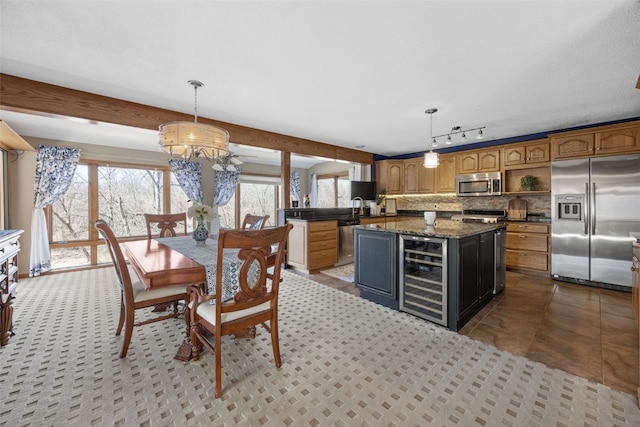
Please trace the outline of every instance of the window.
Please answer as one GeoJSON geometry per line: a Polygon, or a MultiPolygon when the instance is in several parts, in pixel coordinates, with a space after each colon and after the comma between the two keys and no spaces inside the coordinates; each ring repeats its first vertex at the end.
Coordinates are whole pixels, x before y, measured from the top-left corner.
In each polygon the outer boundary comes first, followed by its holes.
{"type": "Polygon", "coordinates": [[[347,207],[349,206],[350,198],[350,182],[346,171],[343,175],[323,175],[318,177],[318,202],[317,207],[322,208],[347,207]]]}
{"type": "Polygon", "coordinates": [[[255,183],[244,183],[240,182],[238,190],[238,194],[240,202],[240,208],[239,223],[243,220],[246,214],[250,214],[262,216],[266,215],[270,216],[264,226],[274,226],[277,216],[277,205],[279,185],[255,183]]]}
{"type": "Polygon", "coordinates": [[[219,208],[219,213],[220,225],[224,228],[239,228],[246,214],[249,213],[256,215],[270,215],[265,226],[269,227],[277,225],[277,208],[279,205],[280,177],[271,176],[249,175],[241,175],[233,197],[228,204],[219,208]]]}
{"type": "Polygon", "coordinates": [[[116,235],[122,238],[147,236],[144,213],[184,212],[190,204],[184,191],[180,188],[168,167],[153,167],[129,165],[117,165],[98,162],[82,162],[77,167],[73,182],[64,197],[46,210],[47,214],[52,265],[54,269],[92,265],[111,261],[107,250],[92,225],[99,218],[105,219],[110,225],[116,235]]]}

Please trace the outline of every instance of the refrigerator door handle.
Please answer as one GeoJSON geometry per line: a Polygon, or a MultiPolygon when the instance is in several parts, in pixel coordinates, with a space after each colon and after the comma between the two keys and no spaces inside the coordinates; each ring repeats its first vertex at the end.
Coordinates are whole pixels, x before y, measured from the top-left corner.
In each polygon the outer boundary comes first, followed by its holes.
{"type": "Polygon", "coordinates": [[[588,235],[589,230],[590,210],[590,197],[589,186],[588,182],[586,183],[585,184],[585,198],[586,196],[585,205],[585,209],[586,211],[584,217],[584,235],[588,235]]]}
{"type": "Polygon", "coordinates": [[[591,200],[592,204],[591,225],[591,234],[594,235],[596,234],[596,199],[595,195],[596,195],[596,182],[592,183],[592,189],[591,200]]]}

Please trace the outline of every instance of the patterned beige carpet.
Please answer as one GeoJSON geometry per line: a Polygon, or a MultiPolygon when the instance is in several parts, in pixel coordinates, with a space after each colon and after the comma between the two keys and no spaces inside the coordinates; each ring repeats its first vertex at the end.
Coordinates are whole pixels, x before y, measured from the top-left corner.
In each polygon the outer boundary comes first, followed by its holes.
{"type": "Polygon", "coordinates": [[[114,336],[118,306],[114,270],[109,268],[21,280],[14,318],[16,335],[0,352],[0,426],[195,426],[199,425],[226,426],[426,426],[639,426],[640,416],[635,397],[499,350],[402,313],[395,312],[360,298],[318,284],[303,277],[285,272],[281,302],[281,345],[283,365],[278,371],[273,364],[269,335],[262,329],[255,340],[235,340],[223,344],[223,399],[214,399],[213,355],[207,352],[199,362],[182,363],[172,359],[183,337],[183,320],[173,320],[136,328],[127,359],[118,359],[121,339],[114,336]]]}

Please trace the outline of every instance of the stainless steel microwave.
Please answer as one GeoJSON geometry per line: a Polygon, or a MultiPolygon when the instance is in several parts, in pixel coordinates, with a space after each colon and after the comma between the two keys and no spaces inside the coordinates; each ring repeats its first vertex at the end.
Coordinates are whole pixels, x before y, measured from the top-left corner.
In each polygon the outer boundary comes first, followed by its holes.
{"type": "Polygon", "coordinates": [[[489,173],[480,173],[465,175],[460,175],[456,177],[456,196],[494,196],[501,195],[502,188],[500,172],[491,172],[489,173]]]}

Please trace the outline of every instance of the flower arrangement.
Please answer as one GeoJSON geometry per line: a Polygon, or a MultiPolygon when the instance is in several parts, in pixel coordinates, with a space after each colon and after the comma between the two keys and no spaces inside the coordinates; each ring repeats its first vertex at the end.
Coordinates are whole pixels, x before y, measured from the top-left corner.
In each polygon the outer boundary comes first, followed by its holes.
{"type": "Polygon", "coordinates": [[[216,216],[211,207],[203,204],[194,203],[193,205],[188,208],[187,213],[188,218],[195,218],[199,222],[209,221],[213,220],[216,216]]]}

